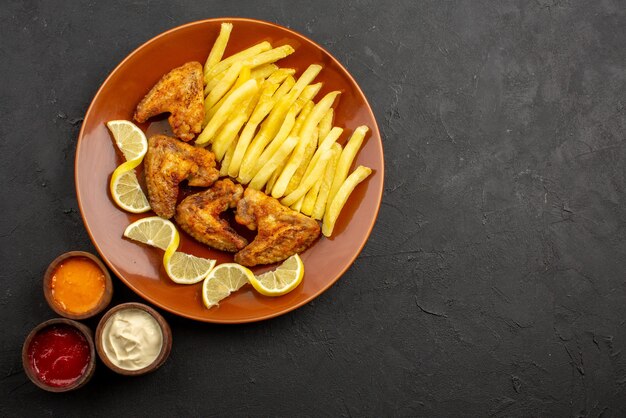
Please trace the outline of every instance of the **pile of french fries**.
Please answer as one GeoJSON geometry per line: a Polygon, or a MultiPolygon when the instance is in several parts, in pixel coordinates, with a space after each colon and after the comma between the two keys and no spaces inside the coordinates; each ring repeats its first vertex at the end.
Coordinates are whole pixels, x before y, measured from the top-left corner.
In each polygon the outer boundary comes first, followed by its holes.
{"type": "Polygon", "coordinates": [[[373,170],[360,165],[349,175],[349,170],[368,130],[367,126],[357,127],[343,149],[338,141],[344,129],[333,126],[333,105],[341,92],[331,91],[315,104],[313,100],[322,87],[322,82],[312,83],[323,67],[315,64],[309,66],[296,80],[294,69],[278,67],[275,62],[293,53],[295,49],[288,45],[273,48],[269,42],[265,41],[225,58],[223,56],[233,28],[232,23],[223,23],[204,67],[205,118],[203,130],[194,144],[204,147],[210,146],[221,166],[220,176],[229,176],[241,183],[279,199],[282,204],[322,222],[322,233],[327,237],[331,236],[336,221],[348,198],[357,185],[367,178],[373,170]]]}

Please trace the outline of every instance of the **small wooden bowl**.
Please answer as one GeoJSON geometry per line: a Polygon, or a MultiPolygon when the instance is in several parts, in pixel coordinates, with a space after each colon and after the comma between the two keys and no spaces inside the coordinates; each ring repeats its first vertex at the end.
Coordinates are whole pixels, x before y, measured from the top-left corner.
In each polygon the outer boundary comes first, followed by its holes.
{"type": "Polygon", "coordinates": [[[90,253],[81,251],[71,251],[62,254],[52,261],[48,267],[44,275],[43,286],[44,295],[47,302],[51,309],[58,314],[67,318],[79,320],[85,319],[93,316],[103,311],[109,304],[111,300],[113,291],[113,284],[109,273],[106,267],[97,257],[90,253]],[[65,311],[62,307],[57,304],[52,294],[51,284],[53,273],[60,263],[72,257],[84,257],[94,262],[103,272],[105,281],[105,290],[98,304],[92,309],[81,314],[72,313],[65,311]]]}
{"type": "Polygon", "coordinates": [[[130,376],[136,376],[146,374],[157,370],[166,360],[170,353],[172,345],[172,335],[170,327],[164,318],[154,309],[144,304],[131,302],[115,306],[105,313],[99,322],[96,331],[95,345],[99,356],[103,363],[109,368],[118,374],[130,376]],[[135,370],[129,370],[121,368],[112,363],[104,350],[102,339],[103,330],[108,320],[115,313],[127,309],[139,309],[145,311],[155,319],[161,329],[163,339],[161,351],[154,361],[149,365],[141,369],[135,370]]]}
{"type": "Polygon", "coordinates": [[[82,324],[72,320],[63,318],[56,318],[45,321],[34,328],[28,335],[24,343],[22,350],[22,362],[25,373],[32,382],[41,389],[51,392],[65,392],[77,389],[85,385],[90,380],[94,373],[96,364],[95,350],[92,331],[89,328],[82,324]],[[66,325],[72,327],[77,330],[86,338],[90,352],[90,358],[87,368],[82,376],[69,386],[59,387],[50,386],[40,380],[32,368],[28,356],[28,350],[35,335],[44,329],[53,325],[66,325]]]}

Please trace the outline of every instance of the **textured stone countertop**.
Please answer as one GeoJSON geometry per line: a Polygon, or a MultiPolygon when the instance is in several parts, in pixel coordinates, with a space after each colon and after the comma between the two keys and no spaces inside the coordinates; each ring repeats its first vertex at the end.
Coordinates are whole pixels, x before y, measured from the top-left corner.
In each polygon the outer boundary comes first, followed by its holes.
{"type": "MultiPolygon", "coordinates": [[[[573,416],[626,417],[626,5],[622,0],[584,1],[283,1],[9,1],[0,6],[0,161],[2,184],[0,315],[3,327],[0,339],[0,416],[114,417],[119,416],[301,416],[550,417],[573,416]],[[21,368],[20,351],[25,336],[36,324],[54,316],[42,296],[41,279],[47,264],[61,252],[76,249],[94,251],[78,210],[74,186],[74,151],[83,116],[95,92],[112,69],[137,46],[165,30],[195,20],[226,16],[254,17],[290,27],[324,46],[349,69],[368,97],[381,128],[386,162],[385,192],[377,224],[359,259],[332,288],[305,307],[270,321],[237,326],[203,324],[165,314],[173,329],[174,347],[170,358],[158,372],[139,378],[118,377],[100,364],[93,380],[81,390],[67,394],[48,394],[31,385],[21,368]]],[[[114,303],[141,300],[116,278],[114,303]]]]}

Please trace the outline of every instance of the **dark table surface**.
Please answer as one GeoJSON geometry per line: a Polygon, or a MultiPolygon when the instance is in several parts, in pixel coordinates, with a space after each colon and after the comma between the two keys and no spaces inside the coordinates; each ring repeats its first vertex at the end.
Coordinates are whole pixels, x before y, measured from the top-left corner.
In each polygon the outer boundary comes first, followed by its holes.
{"type": "MultiPolygon", "coordinates": [[[[293,1],[116,1],[98,2],[4,1],[0,11],[0,165],[2,169],[1,265],[0,416],[544,416],[626,416],[626,183],[626,4],[622,1],[401,1],[292,2],[293,1]],[[350,70],[368,97],[380,124],[384,143],[387,179],[380,216],[364,252],[338,283],[312,303],[274,320],[238,326],[206,325],[165,314],[173,329],[174,347],[168,362],[157,373],[139,378],[120,378],[101,365],[87,388],[68,394],[48,394],[29,383],[21,368],[20,351],[24,337],[37,323],[54,316],[42,297],[41,279],[47,264],[60,253],[72,249],[94,250],[82,223],[74,192],[73,163],[77,134],[90,100],[109,72],[132,50],[158,33],[189,21],[222,16],[255,17],[287,26],[323,45],[350,70]]],[[[114,303],[140,300],[116,279],[114,303]]]]}

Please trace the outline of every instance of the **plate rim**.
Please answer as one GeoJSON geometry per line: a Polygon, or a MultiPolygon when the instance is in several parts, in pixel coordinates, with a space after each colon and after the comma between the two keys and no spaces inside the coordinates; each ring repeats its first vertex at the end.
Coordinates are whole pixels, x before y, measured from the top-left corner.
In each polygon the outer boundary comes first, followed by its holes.
{"type": "Polygon", "coordinates": [[[373,121],[372,131],[377,132],[380,139],[377,143],[382,161],[381,169],[376,171],[381,177],[380,186],[377,191],[378,200],[372,222],[368,227],[365,239],[359,245],[354,255],[350,257],[334,278],[324,285],[315,293],[294,304],[271,313],[252,318],[238,319],[224,319],[202,318],[165,306],[161,303],[145,295],[131,284],[104,255],[94,237],[86,219],[79,190],[78,164],[79,154],[75,151],[74,166],[74,178],[76,197],[82,221],[91,241],[100,257],[117,278],[142,299],[174,315],[200,322],[220,324],[240,324],[258,322],[281,316],[297,309],[307,304],[325,292],[337,282],[356,261],[370,237],[378,218],[383,197],[385,176],[384,151],[379,127],[373,110],[362,89],[352,75],[335,56],[316,42],[304,35],[280,24],[259,19],[240,17],[218,17],[198,20],[179,25],[160,33],[144,42],[137,47],[115,66],[102,83],[94,95],[84,115],[75,150],[78,151],[84,136],[86,124],[84,123],[89,117],[98,98],[109,81],[125,63],[150,44],[174,32],[187,27],[209,23],[234,22],[248,22],[273,26],[288,32],[298,38],[304,38],[325,53],[338,67],[342,69],[361,95],[368,111],[373,121]]]}

